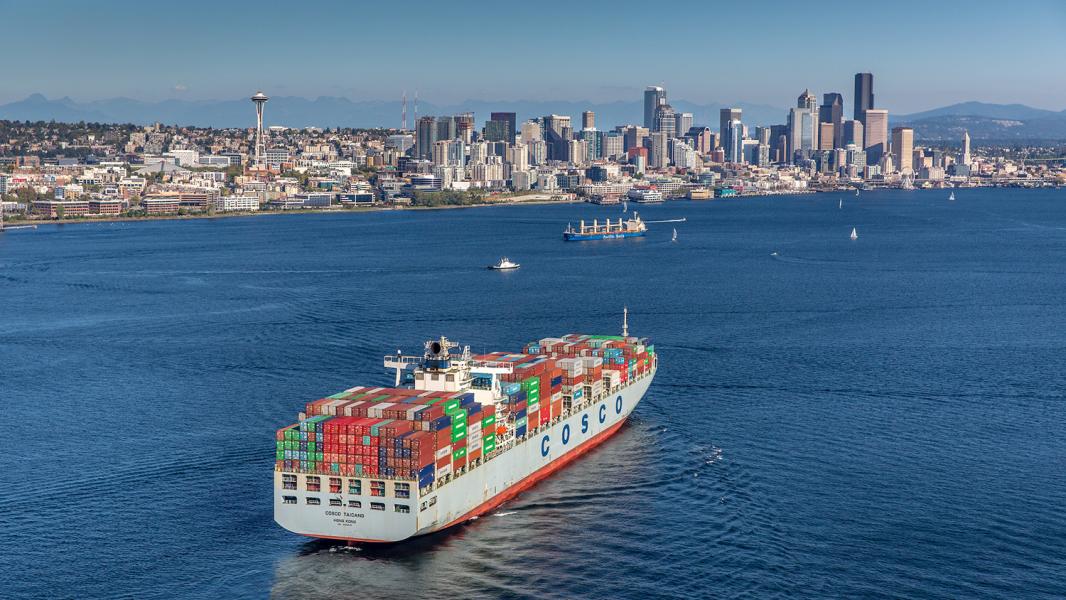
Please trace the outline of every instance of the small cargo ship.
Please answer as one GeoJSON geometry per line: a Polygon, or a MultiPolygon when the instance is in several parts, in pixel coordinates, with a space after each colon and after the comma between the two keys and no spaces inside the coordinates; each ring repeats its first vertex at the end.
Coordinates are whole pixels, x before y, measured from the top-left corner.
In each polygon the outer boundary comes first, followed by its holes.
{"type": "Polygon", "coordinates": [[[395,387],[356,387],[306,404],[297,422],[277,431],[273,492],[274,520],[283,528],[305,536],[359,543],[393,543],[471,521],[501,505],[609,438],[621,427],[650,387],[658,366],[655,349],[646,339],[629,336],[625,319],[621,336],[572,334],[530,342],[521,352],[475,355],[444,338],[426,342],[423,356],[385,355],[384,366],[395,370],[395,387]],[[402,379],[411,379],[413,386],[401,387],[402,379]]]}
{"type": "Polygon", "coordinates": [[[627,220],[620,218],[616,221],[607,218],[604,224],[599,224],[598,219],[587,225],[583,219],[577,229],[570,224],[563,233],[563,240],[568,241],[578,241],[610,239],[645,236],[648,227],[635,211],[633,217],[627,220]]]}

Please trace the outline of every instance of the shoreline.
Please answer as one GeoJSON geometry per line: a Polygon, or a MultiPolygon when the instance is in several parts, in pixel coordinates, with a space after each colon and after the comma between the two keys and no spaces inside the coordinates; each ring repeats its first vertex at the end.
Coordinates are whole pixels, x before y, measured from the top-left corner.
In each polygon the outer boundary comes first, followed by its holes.
{"type": "Polygon", "coordinates": [[[147,222],[162,221],[224,219],[291,215],[328,214],[356,214],[376,212],[393,212],[447,210],[505,206],[586,203],[584,201],[539,199],[531,200],[505,201],[455,205],[427,206],[402,206],[398,207],[378,206],[329,209],[325,208],[244,212],[201,213],[182,215],[173,214],[149,216],[112,216],[88,217],[73,219],[17,219],[5,218],[4,224],[11,227],[57,225],[69,225],[103,223],[147,222]]]}
{"type": "MultiPolygon", "coordinates": [[[[138,217],[121,216],[89,217],[74,219],[38,220],[34,219],[13,219],[5,218],[4,224],[12,227],[106,223],[149,222],[160,221],[222,219],[315,214],[352,214],[384,212],[424,211],[520,206],[525,205],[576,204],[600,205],[583,200],[555,200],[539,198],[531,200],[516,200],[454,205],[428,206],[376,206],[352,208],[325,208],[244,212],[202,213],[182,215],[162,215],[138,217]]],[[[667,199],[663,204],[679,200],[688,200],[699,203],[773,196],[804,196],[816,194],[847,192],[851,190],[822,190],[808,189],[785,192],[774,192],[743,194],[729,197],[691,200],[687,198],[667,199]]],[[[894,188],[876,188],[865,192],[869,193],[894,188]]],[[[1000,186],[973,186],[972,190],[1000,186]]],[[[923,188],[910,191],[931,191],[923,188]]],[[[1043,189],[1041,186],[1031,189],[1043,189]]]]}

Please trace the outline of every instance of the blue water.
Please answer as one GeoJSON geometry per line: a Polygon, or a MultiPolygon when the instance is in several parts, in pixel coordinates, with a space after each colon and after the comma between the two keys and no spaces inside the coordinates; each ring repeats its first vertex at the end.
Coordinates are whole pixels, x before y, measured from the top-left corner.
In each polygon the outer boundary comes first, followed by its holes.
{"type": "Polygon", "coordinates": [[[3,415],[0,479],[0,597],[246,598],[653,597],[851,598],[1063,597],[1066,584],[1066,191],[961,190],[952,204],[943,192],[871,192],[859,198],[829,194],[637,207],[647,219],[688,218],[670,243],[671,224],[654,225],[645,239],[563,244],[559,234],[569,220],[620,215],[619,208],[575,205],[56,226],[0,234],[0,393],[3,415]],[[617,332],[623,305],[629,305],[631,331],[655,339],[661,371],[629,424],[597,450],[492,514],[453,531],[388,548],[344,551],[285,532],[272,522],[273,429],[292,421],[303,402],[358,384],[387,385],[380,357],[443,333],[480,351],[517,349],[528,340],[568,332],[617,332]],[[524,264],[516,273],[483,269],[504,254],[524,264]]]}

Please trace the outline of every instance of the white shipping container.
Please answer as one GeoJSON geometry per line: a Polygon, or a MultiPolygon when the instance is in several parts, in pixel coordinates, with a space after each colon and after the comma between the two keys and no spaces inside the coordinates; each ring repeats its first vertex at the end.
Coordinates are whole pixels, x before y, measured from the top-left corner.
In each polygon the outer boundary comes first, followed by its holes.
{"type": "Polygon", "coordinates": [[[436,451],[435,455],[435,459],[438,460],[447,456],[451,455],[451,445],[447,445],[442,447],[436,451]]]}
{"type": "Polygon", "coordinates": [[[436,475],[437,479],[443,478],[445,476],[451,474],[452,470],[452,466],[453,465],[449,464],[444,467],[438,467],[436,470],[436,475]]]}
{"type": "Polygon", "coordinates": [[[371,407],[368,411],[368,417],[383,418],[382,412],[386,409],[396,405],[394,403],[383,403],[371,407]]]}

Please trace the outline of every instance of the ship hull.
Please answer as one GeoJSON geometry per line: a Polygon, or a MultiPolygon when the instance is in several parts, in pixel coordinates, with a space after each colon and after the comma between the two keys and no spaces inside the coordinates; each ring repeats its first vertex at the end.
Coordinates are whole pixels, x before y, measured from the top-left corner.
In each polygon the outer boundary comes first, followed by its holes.
{"type": "Polygon", "coordinates": [[[601,233],[597,234],[564,233],[564,241],[582,241],[599,240],[614,239],[636,237],[641,237],[645,235],[645,231],[638,231],[634,232],[601,233]]]}
{"type": "MultiPolygon", "coordinates": [[[[435,532],[475,519],[508,501],[606,440],[622,426],[646,392],[655,374],[654,370],[629,385],[612,391],[583,409],[527,436],[525,440],[501,452],[489,460],[431,491],[420,493],[413,491],[410,499],[347,494],[349,478],[344,478],[342,493],[307,492],[301,480],[297,490],[282,490],[282,472],[275,472],[274,514],[276,523],[291,531],[311,537],[366,543],[389,543],[435,532]],[[307,497],[319,498],[321,505],[307,505],[307,497]],[[371,503],[383,504],[384,510],[370,510],[371,503]],[[396,504],[409,508],[409,512],[397,512],[396,504]],[[351,501],[359,503],[360,508],[350,508],[351,501]],[[285,503],[286,496],[297,501],[285,503]]],[[[327,489],[328,476],[322,476],[323,489],[327,489]]],[[[362,492],[368,493],[368,484],[364,479],[362,492]]]]}

